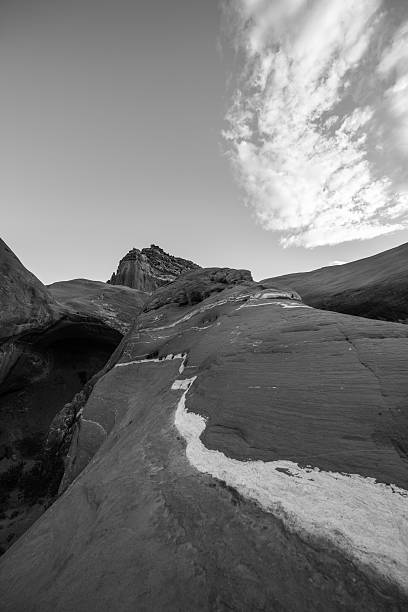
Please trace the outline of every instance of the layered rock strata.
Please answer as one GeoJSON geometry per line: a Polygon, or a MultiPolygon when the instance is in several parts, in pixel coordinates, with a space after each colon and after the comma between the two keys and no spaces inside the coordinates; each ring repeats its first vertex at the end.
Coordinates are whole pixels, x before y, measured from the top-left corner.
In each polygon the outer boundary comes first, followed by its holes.
{"type": "Polygon", "coordinates": [[[166,253],[159,247],[152,244],[149,248],[144,248],[141,250],[135,248],[130,251],[121,259],[116,273],[112,274],[111,278],[108,282],[113,285],[123,285],[146,292],[151,292],[164,285],[173,281],[182,273],[190,270],[199,269],[198,265],[188,260],[173,256],[166,253]]]}

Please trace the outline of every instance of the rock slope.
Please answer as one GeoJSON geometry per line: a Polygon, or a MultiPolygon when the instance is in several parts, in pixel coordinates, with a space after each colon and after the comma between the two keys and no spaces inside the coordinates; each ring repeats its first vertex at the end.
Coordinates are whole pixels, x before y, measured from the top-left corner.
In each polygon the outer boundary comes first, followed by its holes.
{"type": "Polygon", "coordinates": [[[84,279],[73,279],[75,280],[57,282],[48,286],[49,291],[63,312],[74,317],[96,319],[113,328],[123,333],[128,331],[135,318],[142,310],[148,296],[145,292],[140,291],[123,286],[114,286],[103,282],[84,279]]]}
{"type": "Polygon", "coordinates": [[[161,286],[173,281],[182,273],[191,270],[198,269],[199,266],[190,261],[167,254],[159,247],[151,244],[150,248],[144,248],[141,250],[135,248],[128,252],[120,262],[116,273],[112,274],[111,280],[107,282],[113,285],[123,285],[146,292],[151,292],[161,286]]]}
{"type": "Polygon", "coordinates": [[[73,399],[105,364],[143,307],[147,295],[126,287],[116,287],[83,279],[55,284],[48,289],[26,269],[6,245],[0,241],[0,511],[0,553],[10,546],[41,513],[57,491],[63,471],[63,461],[75,416],[73,399]]]}
{"type": "Polygon", "coordinates": [[[0,340],[33,329],[44,327],[57,318],[55,301],[42,283],[30,272],[24,266],[7,245],[0,238],[0,340]]]}
{"type": "Polygon", "coordinates": [[[406,610],[408,603],[408,481],[407,458],[408,422],[408,326],[353,317],[306,307],[294,291],[283,291],[269,283],[253,283],[244,271],[217,272],[213,269],[189,273],[190,292],[180,293],[180,283],[148,301],[136,324],[122,341],[79,414],[65,471],[65,493],[0,560],[0,596],[4,610],[156,610],[160,611],[231,610],[343,611],[406,610]],[[228,279],[220,291],[219,278],[228,279]]]}
{"type": "Polygon", "coordinates": [[[268,279],[283,287],[290,287],[298,291],[306,303],[314,307],[377,319],[404,322],[408,322],[408,244],[403,244],[397,247],[370,257],[342,265],[325,267],[311,272],[291,274],[268,279]]]}

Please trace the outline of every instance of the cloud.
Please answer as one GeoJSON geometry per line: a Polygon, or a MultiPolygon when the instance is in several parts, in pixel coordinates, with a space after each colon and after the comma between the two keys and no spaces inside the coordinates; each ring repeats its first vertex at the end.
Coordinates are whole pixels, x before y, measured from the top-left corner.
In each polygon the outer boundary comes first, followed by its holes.
{"type": "Polygon", "coordinates": [[[334,266],[343,265],[347,263],[346,261],[340,260],[334,260],[327,265],[330,266],[334,266]]]}
{"type": "MultiPolygon", "coordinates": [[[[355,103],[352,94],[360,72],[366,70],[372,44],[386,18],[381,10],[381,0],[235,0],[226,5],[226,12],[234,26],[234,43],[244,60],[226,119],[228,124],[223,133],[232,163],[247,200],[264,228],[281,232],[281,244],[313,247],[351,240],[371,238],[403,228],[407,222],[406,195],[395,189],[392,178],[375,163],[371,154],[372,142],[379,130],[378,102],[372,95],[369,103],[355,103]]],[[[395,41],[384,53],[377,66],[378,78],[387,81],[390,72],[397,70],[399,76],[396,82],[385,86],[390,116],[401,125],[406,123],[408,135],[408,107],[406,100],[407,75],[404,67],[408,66],[405,36],[408,30],[402,28],[395,41]]],[[[399,136],[405,143],[405,134],[399,136]]]]}
{"type": "Polygon", "coordinates": [[[386,79],[394,79],[385,92],[385,96],[386,106],[393,120],[393,135],[394,141],[400,149],[404,155],[408,155],[408,22],[402,25],[397,31],[391,44],[384,51],[378,69],[380,76],[386,79]]]}

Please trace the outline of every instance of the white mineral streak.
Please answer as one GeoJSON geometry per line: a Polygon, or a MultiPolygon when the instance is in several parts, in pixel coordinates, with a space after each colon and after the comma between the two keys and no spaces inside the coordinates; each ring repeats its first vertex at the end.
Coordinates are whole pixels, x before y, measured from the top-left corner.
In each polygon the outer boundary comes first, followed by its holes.
{"type": "Polygon", "coordinates": [[[300,297],[298,297],[295,293],[287,291],[272,291],[268,290],[264,291],[254,294],[253,297],[255,299],[273,299],[282,298],[300,301],[300,297]]]}
{"type": "MultiPolygon", "coordinates": [[[[300,298],[294,293],[283,291],[268,291],[255,294],[243,294],[236,296],[231,296],[221,300],[203,306],[188,313],[179,319],[173,322],[163,326],[142,328],[138,330],[140,333],[145,332],[156,332],[172,328],[191,319],[193,316],[204,313],[206,311],[228,303],[241,302],[249,299],[265,299],[270,298],[275,300],[275,304],[277,298],[300,301],[300,298]]],[[[212,326],[205,327],[194,327],[189,329],[195,329],[200,331],[212,326]]],[[[298,306],[308,307],[301,304],[298,306]]]]}
{"type": "Polygon", "coordinates": [[[185,365],[185,361],[187,356],[185,353],[174,354],[169,354],[165,356],[157,358],[135,360],[116,364],[114,367],[123,367],[133,365],[137,365],[145,363],[160,363],[176,359],[181,359],[182,363],[179,369],[179,372],[182,373],[184,369],[185,365]]]}
{"type": "Polygon", "coordinates": [[[275,300],[273,301],[257,303],[252,303],[250,302],[242,305],[237,308],[237,310],[244,309],[244,308],[257,307],[273,305],[274,306],[281,304],[275,300]]]}
{"type": "Polygon", "coordinates": [[[242,496],[258,503],[264,510],[282,518],[289,527],[301,532],[326,538],[356,560],[375,569],[390,579],[398,582],[403,589],[408,592],[408,492],[393,486],[378,483],[373,479],[354,474],[344,474],[320,471],[316,468],[301,468],[295,462],[281,460],[269,462],[255,461],[240,461],[226,457],[222,452],[208,449],[201,443],[200,436],[206,428],[206,420],[198,414],[187,412],[185,405],[187,394],[197,376],[188,379],[176,380],[171,389],[184,391],[178,403],[175,418],[176,427],[187,443],[186,454],[189,461],[198,471],[209,474],[237,490],[242,496]]]}
{"type": "MultiPolygon", "coordinates": [[[[138,332],[153,332],[171,328],[176,326],[190,319],[195,315],[200,314],[217,306],[223,305],[227,303],[234,302],[239,302],[244,300],[251,296],[251,294],[244,294],[246,295],[231,296],[222,300],[208,304],[192,311],[174,322],[167,325],[158,327],[150,328],[141,328],[138,332]]],[[[204,328],[196,328],[199,329],[206,329],[204,328]]]]}
{"type": "MultiPolygon", "coordinates": [[[[191,378],[175,380],[171,389],[184,391],[178,403],[175,418],[175,426],[186,441],[186,456],[190,463],[200,472],[209,474],[237,490],[242,496],[258,503],[264,510],[281,518],[290,527],[298,531],[326,538],[353,558],[379,571],[391,580],[397,581],[404,590],[408,593],[408,492],[395,486],[378,483],[372,478],[366,478],[356,474],[344,474],[321,471],[317,468],[302,468],[292,461],[279,460],[270,462],[256,461],[241,461],[229,458],[219,451],[209,450],[202,444],[200,437],[206,426],[206,421],[202,416],[187,411],[185,406],[186,396],[197,376],[191,378]]],[[[180,374],[184,371],[186,354],[170,354],[162,358],[146,359],[118,364],[114,367],[146,363],[161,363],[175,359],[181,359],[180,374]]]]}
{"type": "Polygon", "coordinates": [[[281,302],[279,302],[279,306],[280,305],[284,308],[309,308],[307,309],[313,308],[302,303],[297,303],[289,304],[281,302]]]}
{"type": "Polygon", "coordinates": [[[281,290],[277,291],[266,290],[266,291],[259,292],[251,296],[248,302],[238,307],[237,310],[245,308],[275,305],[279,305],[284,308],[311,308],[303,304],[300,297],[295,293],[281,290]],[[291,303],[279,301],[280,299],[290,300],[291,303]]]}
{"type": "Polygon", "coordinates": [[[125,362],[121,363],[115,364],[115,368],[119,367],[123,367],[137,364],[146,363],[158,363],[164,361],[164,358],[158,358],[156,359],[142,359],[125,362]]]}
{"type": "Polygon", "coordinates": [[[302,303],[294,303],[290,304],[273,299],[272,301],[256,302],[255,303],[251,302],[239,306],[237,310],[245,308],[255,307],[270,306],[280,306],[284,308],[312,308],[302,303]]]}

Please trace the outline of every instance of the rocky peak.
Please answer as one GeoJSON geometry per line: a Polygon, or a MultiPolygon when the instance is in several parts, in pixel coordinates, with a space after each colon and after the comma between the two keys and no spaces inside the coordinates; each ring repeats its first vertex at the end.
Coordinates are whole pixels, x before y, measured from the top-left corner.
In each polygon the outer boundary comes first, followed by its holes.
{"type": "Polygon", "coordinates": [[[109,283],[115,285],[123,285],[143,291],[150,292],[173,281],[182,273],[191,270],[199,269],[201,267],[188,260],[173,256],[167,253],[157,245],[152,244],[150,247],[140,250],[136,248],[132,249],[121,259],[116,273],[113,273],[109,283]]]}

